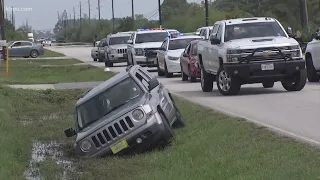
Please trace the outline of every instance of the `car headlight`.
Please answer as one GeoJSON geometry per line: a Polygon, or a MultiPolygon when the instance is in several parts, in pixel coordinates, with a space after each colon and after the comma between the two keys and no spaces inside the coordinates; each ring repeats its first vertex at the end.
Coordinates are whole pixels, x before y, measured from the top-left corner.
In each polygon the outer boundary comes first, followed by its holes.
{"type": "Polygon", "coordinates": [[[87,152],[91,149],[92,145],[90,141],[86,140],[85,140],[81,142],[81,146],[80,147],[83,152],[87,152]]]}
{"type": "Polygon", "coordinates": [[[231,63],[235,63],[239,62],[239,59],[240,61],[242,51],[239,49],[228,49],[227,52],[227,62],[231,63]]]}
{"type": "Polygon", "coordinates": [[[145,114],[144,113],[141,109],[137,109],[132,112],[132,116],[134,120],[138,121],[143,119],[145,114]]]}
{"type": "Polygon", "coordinates": [[[141,48],[136,48],[135,50],[135,54],[139,56],[142,56],[143,54],[143,49],[141,48]]]}
{"type": "Polygon", "coordinates": [[[289,55],[293,58],[299,58],[303,55],[302,54],[300,50],[300,46],[299,45],[295,45],[293,46],[289,46],[288,49],[290,49],[285,52],[283,52],[287,55],[289,55]]]}
{"type": "Polygon", "coordinates": [[[168,59],[171,60],[178,60],[180,58],[178,57],[168,56],[168,59]]]}
{"type": "Polygon", "coordinates": [[[112,54],[116,54],[117,52],[117,50],[115,49],[111,49],[108,51],[112,54]]]}
{"type": "Polygon", "coordinates": [[[243,52],[239,49],[228,49],[227,52],[227,54],[231,55],[232,54],[240,54],[243,52]]]}

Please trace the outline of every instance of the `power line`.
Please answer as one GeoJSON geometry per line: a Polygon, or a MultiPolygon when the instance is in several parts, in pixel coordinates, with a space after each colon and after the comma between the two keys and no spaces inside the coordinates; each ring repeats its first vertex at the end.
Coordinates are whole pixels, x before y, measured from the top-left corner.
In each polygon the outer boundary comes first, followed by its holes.
{"type": "Polygon", "coordinates": [[[153,15],[147,18],[148,21],[157,16],[158,14],[158,12],[155,12],[153,15]]]}

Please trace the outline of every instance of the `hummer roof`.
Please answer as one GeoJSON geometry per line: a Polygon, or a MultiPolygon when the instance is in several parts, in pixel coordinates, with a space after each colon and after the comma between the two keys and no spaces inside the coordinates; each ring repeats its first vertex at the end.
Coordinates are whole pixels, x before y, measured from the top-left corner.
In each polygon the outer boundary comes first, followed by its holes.
{"type": "Polygon", "coordinates": [[[277,21],[273,18],[265,17],[254,17],[250,18],[241,18],[233,19],[223,20],[219,22],[226,23],[226,25],[243,24],[247,23],[251,23],[268,22],[273,22],[277,21]]]}
{"type": "Polygon", "coordinates": [[[137,65],[130,67],[127,71],[123,71],[119,73],[107,80],[95,87],[88,91],[83,94],[81,98],[77,101],[76,106],[78,106],[94,97],[98,94],[117,84],[121,81],[131,76],[132,78],[135,73],[140,67],[139,65],[137,65]]]}

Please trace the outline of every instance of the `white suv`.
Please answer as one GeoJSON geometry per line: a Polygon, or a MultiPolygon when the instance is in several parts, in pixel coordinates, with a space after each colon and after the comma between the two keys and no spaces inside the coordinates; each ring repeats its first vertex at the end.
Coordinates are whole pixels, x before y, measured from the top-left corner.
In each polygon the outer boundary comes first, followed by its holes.
{"type": "Polygon", "coordinates": [[[318,82],[320,78],[320,32],[317,37],[307,44],[305,56],[306,56],[307,74],[309,82],[318,82]]]}
{"type": "Polygon", "coordinates": [[[281,24],[276,19],[265,17],[258,18],[242,18],[219,21],[215,23],[209,40],[203,40],[198,43],[198,54],[201,70],[201,87],[204,92],[212,91],[214,81],[216,81],[217,87],[221,94],[226,95],[236,95],[240,90],[241,85],[245,84],[262,83],[265,88],[273,88],[274,82],[281,81],[284,88],[288,91],[299,91],[303,89],[306,83],[306,72],[305,63],[299,43],[295,39],[291,38],[292,32],[288,35],[281,24]]]}
{"type": "Polygon", "coordinates": [[[139,30],[133,33],[128,41],[127,50],[128,64],[134,65],[139,64],[141,64],[155,67],[157,64],[156,58],[157,54],[157,51],[161,46],[165,38],[169,37],[169,32],[165,30],[150,30],[146,29],[148,30],[139,30]]]}

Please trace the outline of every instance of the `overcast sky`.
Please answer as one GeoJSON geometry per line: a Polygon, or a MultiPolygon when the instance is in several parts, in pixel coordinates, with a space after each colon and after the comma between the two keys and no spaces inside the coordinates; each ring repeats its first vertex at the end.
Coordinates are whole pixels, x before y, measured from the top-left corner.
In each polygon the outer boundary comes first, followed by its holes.
{"type": "MultiPolygon", "coordinates": [[[[16,27],[22,24],[28,20],[28,22],[35,30],[39,30],[52,29],[57,21],[58,17],[57,12],[63,12],[64,9],[66,9],[68,13],[73,13],[73,7],[75,7],[76,15],[79,18],[80,0],[4,0],[5,4],[5,9],[7,12],[9,18],[11,12],[9,11],[12,6],[14,7],[14,11],[16,23],[16,27]]],[[[157,4],[158,0],[134,0],[135,14],[143,14],[147,17],[152,17],[149,19],[158,19],[158,15],[154,13],[156,13],[158,5],[157,4]]],[[[131,0],[114,0],[115,17],[120,17],[131,16],[131,0]]],[[[111,0],[100,0],[101,10],[101,18],[106,18],[111,19],[112,15],[111,6],[111,0]]],[[[97,8],[98,4],[98,0],[90,0],[91,4],[91,17],[95,17],[98,18],[98,12],[97,8]]],[[[82,6],[82,12],[88,14],[88,0],[81,0],[82,6]]],[[[201,0],[188,0],[188,2],[201,2],[201,0]]]]}

